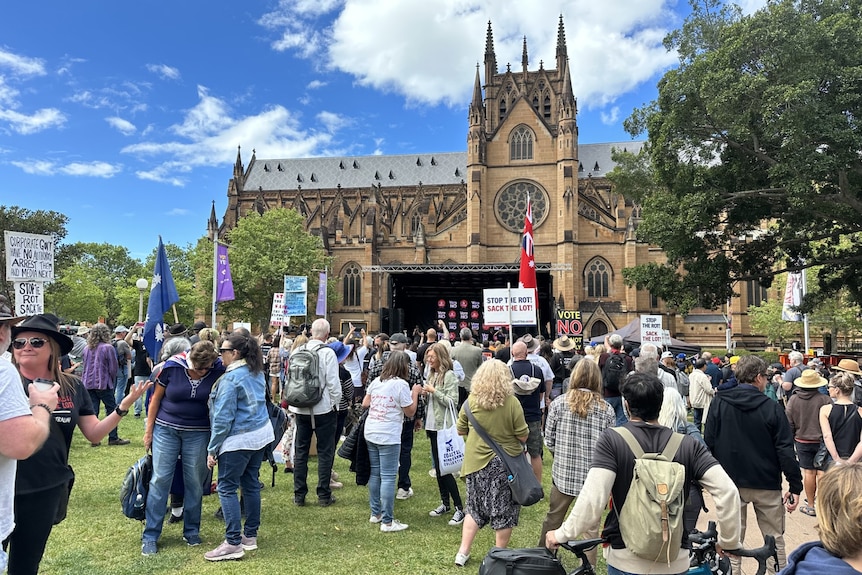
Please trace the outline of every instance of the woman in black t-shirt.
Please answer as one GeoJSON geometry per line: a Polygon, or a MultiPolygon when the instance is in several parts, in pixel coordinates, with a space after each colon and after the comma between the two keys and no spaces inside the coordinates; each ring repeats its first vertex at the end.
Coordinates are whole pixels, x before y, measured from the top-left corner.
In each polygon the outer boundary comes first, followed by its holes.
{"type": "Polygon", "coordinates": [[[117,425],[134,401],[142,395],[151,384],[135,385],[116,410],[100,421],[94,413],[89,395],[77,377],[61,372],[59,358],[73,348],[71,338],[59,332],[55,324],[45,314],[31,317],[12,329],[13,361],[21,375],[26,393],[29,383],[38,378],[57,382],[60,387],[58,403],[53,415],[50,434],[43,447],[28,459],[19,461],[15,489],[15,508],[16,526],[8,541],[8,573],[16,575],[33,575],[37,573],[52,527],[64,518],[73,472],[67,461],[74,428],[78,427],[89,442],[99,442],[117,425]]]}

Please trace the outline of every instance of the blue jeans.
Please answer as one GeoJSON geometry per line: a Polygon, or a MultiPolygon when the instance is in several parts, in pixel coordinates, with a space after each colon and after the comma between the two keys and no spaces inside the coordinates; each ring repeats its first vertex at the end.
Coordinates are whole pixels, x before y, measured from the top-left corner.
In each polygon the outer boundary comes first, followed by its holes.
{"type": "Polygon", "coordinates": [[[414,443],[414,436],[415,420],[411,418],[403,422],[401,437],[400,452],[397,487],[406,490],[410,490],[412,483],[409,475],[412,465],[412,450],[414,443]]]}
{"type": "Polygon", "coordinates": [[[295,414],[296,433],[295,438],[294,473],[294,498],[304,500],[308,492],[307,480],[308,468],[308,460],[312,433],[316,435],[318,456],[318,482],[316,493],[319,499],[326,500],[331,497],[330,479],[334,460],[336,439],[335,435],[337,420],[337,411],[313,416],[316,427],[312,428],[311,415],[295,414]]]}
{"type": "MultiPolygon", "coordinates": [[[[117,405],[114,396],[114,391],[110,389],[88,389],[95,415],[98,417],[100,409],[100,403],[104,403],[105,407],[105,416],[107,416],[114,411],[117,405]]],[[[114,440],[118,439],[118,432],[116,427],[109,432],[109,440],[114,440]]]]}
{"type": "Polygon", "coordinates": [[[119,405],[126,393],[126,389],[129,375],[127,369],[127,364],[119,366],[115,382],[115,387],[114,391],[116,404],[119,405]]]}
{"type": "MultiPolygon", "coordinates": [[[[143,395],[135,401],[134,406],[134,414],[139,416],[142,412],[143,408],[143,395]]],[[[138,384],[142,382],[146,382],[150,376],[139,376],[135,375],[134,380],[135,384],[138,384]]]]}
{"type": "Polygon", "coordinates": [[[382,523],[387,524],[391,523],[393,519],[395,494],[396,490],[396,476],[398,471],[400,444],[390,444],[384,445],[367,442],[370,460],[370,476],[368,484],[371,514],[375,516],[382,516],[382,523]]]}
{"type": "Polygon", "coordinates": [[[623,406],[623,397],[605,397],[605,401],[614,409],[616,417],[616,426],[621,426],[626,423],[628,419],[625,414],[623,406]]]}
{"type": "Polygon", "coordinates": [[[703,428],[703,423],[704,409],[695,407],[693,410],[693,421],[694,425],[698,428],[698,430],[702,432],[703,428]]]}
{"type": "Polygon", "coordinates": [[[145,527],[141,541],[159,541],[167,508],[167,502],[178,457],[182,455],[182,467],[185,490],[184,497],[183,536],[189,539],[199,537],[200,531],[203,485],[208,475],[206,450],[210,436],[210,431],[180,431],[156,422],[153,432],[153,472],[147,498],[145,527]]]}
{"type": "Polygon", "coordinates": [[[230,451],[221,453],[218,458],[218,477],[217,488],[225,521],[226,541],[232,545],[240,545],[243,531],[241,522],[242,514],[237,491],[241,487],[246,519],[244,529],[245,536],[251,538],[257,536],[261,515],[261,504],[259,474],[263,455],[263,448],[255,451],[250,450],[230,451]]]}

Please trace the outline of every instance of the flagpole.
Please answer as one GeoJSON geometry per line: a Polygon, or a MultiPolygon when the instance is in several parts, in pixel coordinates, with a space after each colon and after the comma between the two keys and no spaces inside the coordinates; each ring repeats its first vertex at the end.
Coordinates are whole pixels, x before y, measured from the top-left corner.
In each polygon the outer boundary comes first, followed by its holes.
{"type": "Polygon", "coordinates": [[[218,245],[217,232],[213,232],[213,266],[212,270],[213,274],[212,291],[211,320],[211,325],[214,329],[216,325],[217,303],[217,296],[218,276],[217,272],[218,260],[218,245]]]}

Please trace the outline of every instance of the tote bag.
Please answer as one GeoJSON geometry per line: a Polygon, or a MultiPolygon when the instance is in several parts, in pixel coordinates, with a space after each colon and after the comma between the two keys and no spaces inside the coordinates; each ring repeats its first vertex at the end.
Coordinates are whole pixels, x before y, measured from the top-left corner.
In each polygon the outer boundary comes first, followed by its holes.
{"type": "Polygon", "coordinates": [[[451,474],[461,470],[465,452],[465,443],[463,437],[458,434],[456,425],[457,419],[454,402],[450,400],[448,407],[444,416],[444,422],[443,429],[437,431],[437,459],[441,476],[451,474]]]}

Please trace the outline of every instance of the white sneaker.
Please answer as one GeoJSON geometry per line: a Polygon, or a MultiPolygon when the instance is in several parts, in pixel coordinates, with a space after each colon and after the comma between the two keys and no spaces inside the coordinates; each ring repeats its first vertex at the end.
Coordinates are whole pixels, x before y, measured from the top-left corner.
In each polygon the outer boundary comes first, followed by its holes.
{"type": "Polygon", "coordinates": [[[369,523],[376,524],[381,522],[382,520],[382,515],[377,515],[371,514],[369,519],[369,523]]]}
{"type": "Polygon", "coordinates": [[[394,532],[406,530],[409,526],[394,519],[389,525],[381,523],[380,528],[380,532],[394,532]]]}
{"type": "Polygon", "coordinates": [[[428,473],[430,477],[435,478],[437,477],[436,469],[435,468],[431,468],[428,473]]]}
{"type": "Polygon", "coordinates": [[[405,490],[400,488],[397,490],[396,499],[401,500],[405,500],[410,498],[414,496],[414,492],[412,487],[405,490]]]}
{"type": "Polygon", "coordinates": [[[449,507],[443,504],[442,504],[433,510],[429,512],[429,516],[434,517],[439,517],[446,514],[450,511],[449,507]]]}
{"type": "Polygon", "coordinates": [[[465,555],[466,554],[457,553],[454,561],[455,565],[460,567],[464,567],[468,560],[469,560],[470,556],[469,554],[465,555]]]}

